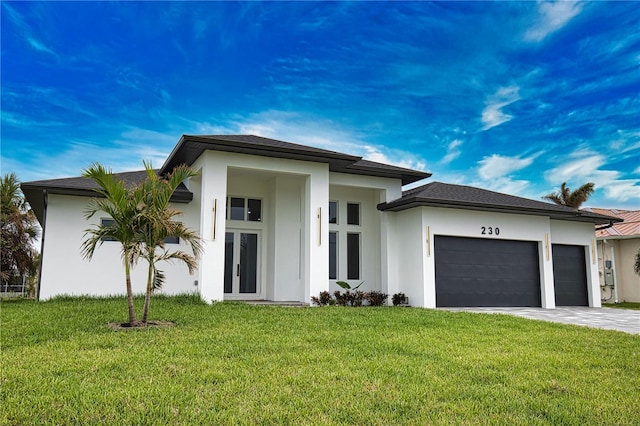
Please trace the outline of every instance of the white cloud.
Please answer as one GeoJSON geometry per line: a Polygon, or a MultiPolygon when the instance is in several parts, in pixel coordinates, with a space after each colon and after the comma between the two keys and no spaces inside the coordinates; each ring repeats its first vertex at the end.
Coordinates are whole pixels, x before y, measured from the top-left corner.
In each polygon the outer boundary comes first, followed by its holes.
{"type": "Polygon", "coordinates": [[[461,154],[461,150],[457,149],[464,143],[459,139],[455,139],[447,146],[447,154],[443,157],[441,161],[443,164],[447,164],[459,157],[461,154]]]}
{"type": "Polygon", "coordinates": [[[363,147],[366,151],[364,155],[362,155],[364,159],[385,164],[388,164],[411,169],[425,170],[426,166],[426,162],[412,158],[405,153],[392,157],[382,152],[380,148],[368,145],[363,147]]]}
{"type": "Polygon", "coordinates": [[[548,170],[545,174],[545,181],[559,186],[562,182],[566,182],[571,189],[573,185],[579,186],[587,182],[594,182],[596,191],[604,191],[605,196],[610,200],[638,205],[640,205],[640,179],[621,179],[621,173],[616,170],[605,170],[601,168],[606,165],[606,157],[593,151],[585,150],[578,150],[569,155],[570,161],[564,163],[552,169],[548,170]]]}
{"type": "Polygon", "coordinates": [[[501,87],[492,95],[487,98],[485,102],[486,106],[482,112],[481,120],[484,125],[482,130],[486,130],[509,121],[513,118],[512,116],[503,112],[501,109],[521,99],[519,93],[519,86],[509,86],[507,87],[501,87]]]}
{"type": "Polygon", "coordinates": [[[478,164],[480,165],[478,172],[479,176],[484,180],[491,180],[506,177],[513,172],[523,169],[531,165],[535,158],[541,154],[538,153],[526,158],[502,156],[503,155],[494,154],[488,157],[484,157],[478,164]]]}
{"type": "Polygon", "coordinates": [[[584,3],[576,1],[566,1],[561,1],[550,2],[538,1],[538,16],[535,23],[525,32],[524,36],[525,40],[529,41],[538,42],[543,40],[550,34],[565,26],[568,22],[582,11],[584,3]]]}

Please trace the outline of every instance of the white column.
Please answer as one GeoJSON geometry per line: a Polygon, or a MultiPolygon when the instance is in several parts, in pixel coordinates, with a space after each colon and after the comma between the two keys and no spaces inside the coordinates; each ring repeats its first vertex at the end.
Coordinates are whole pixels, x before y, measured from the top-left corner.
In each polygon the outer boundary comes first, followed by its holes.
{"type": "Polygon", "coordinates": [[[328,219],[329,185],[328,165],[310,165],[312,172],[305,180],[304,245],[304,255],[303,276],[305,293],[304,302],[310,302],[310,296],[317,296],[320,292],[329,290],[328,247],[328,235],[329,223],[328,219]]]}
{"type": "Polygon", "coordinates": [[[225,237],[225,213],[227,186],[227,165],[216,161],[214,156],[205,153],[201,175],[202,184],[201,193],[201,221],[200,226],[203,243],[203,252],[199,261],[199,280],[201,297],[208,303],[223,300],[224,296],[225,237]]]}
{"type": "Polygon", "coordinates": [[[553,309],[556,307],[555,302],[555,286],[553,272],[553,258],[550,227],[549,229],[545,234],[541,242],[539,242],[540,264],[540,276],[541,298],[541,304],[542,308],[553,309]]]}
{"type": "Polygon", "coordinates": [[[591,242],[590,246],[586,247],[587,252],[585,258],[587,263],[586,268],[588,295],[588,302],[590,307],[601,307],[601,303],[599,275],[597,260],[597,250],[595,237],[591,242]]]}

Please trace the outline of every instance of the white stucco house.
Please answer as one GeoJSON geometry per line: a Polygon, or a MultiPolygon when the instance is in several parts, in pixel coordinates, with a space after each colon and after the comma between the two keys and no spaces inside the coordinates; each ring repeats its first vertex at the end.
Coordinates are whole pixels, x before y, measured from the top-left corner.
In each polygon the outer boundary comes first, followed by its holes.
{"type": "MultiPolygon", "coordinates": [[[[183,264],[163,265],[168,278],[162,293],[198,292],[208,302],[233,299],[310,302],[311,296],[338,289],[336,279],[355,284],[364,281],[363,290],[380,290],[389,294],[404,292],[413,306],[433,308],[448,306],[539,306],[550,309],[558,305],[601,306],[594,224],[609,224],[613,217],[465,186],[431,182],[403,192],[402,187],[426,179],[431,174],[364,160],[360,157],[256,136],[240,135],[193,136],[183,135],[159,171],[161,175],[184,163],[199,171],[199,176],[188,181],[173,195],[174,206],[183,212],[179,219],[202,236],[204,248],[196,275],[190,276],[183,264]]],[[[119,243],[105,241],[89,263],[79,252],[85,229],[109,218],[105,216],[86,221],[82,213],[90,198],[96,195],[92,181],[80,177],[27,182],[21,186],[43,229],[42,258],[39,298],[45,300],[60,294],[121,295],[125,290],[119,243]]],[[[146,265],[139,265],[132,275],[137,292],[144,289],[146,265]]],[[[141,172],[119,173],[120,178],[133,182],[144,177],[141,172]]],[[[189,247],[176,243],[182,250],[189,247]]]]}

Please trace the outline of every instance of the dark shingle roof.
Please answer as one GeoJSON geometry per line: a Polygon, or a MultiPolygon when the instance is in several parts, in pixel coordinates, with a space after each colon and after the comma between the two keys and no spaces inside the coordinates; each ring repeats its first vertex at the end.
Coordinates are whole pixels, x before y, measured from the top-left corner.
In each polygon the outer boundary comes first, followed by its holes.
{"type": "MultiPolygon", "coordinates": [[[[93,180],[82,177],[72,177],[56,179],[25,182],[21,184],[21,188],[27,200],[34,211],[40,223],[42,224],[45,204],[44,193],[68,195],[87,196],[100,196],[95,190],[100,188],[93,180]]],[[[127,185],[132,186],[144,180],[146,175],[146,170],[129,172],[115,173],[117,177],[124,181],[127,185]]],[[[192,200],[193,194],[188,190],[184,184],[181,184],[173,194],[171,201],[178,203],[187,203],[192,200]]]]}
{"type": "Polygon", "coordinates": [[[601,224],[619,221],[617,218],[562,206],[468,186],[449,184],[438,182],[433,182],[403,192],[403,196],[399,199],[386,203],[379,204],[378,209],[384,211],[400,211],[415,207],[426,206],[465,209],[508,213],[527,214],[547,216],[556,219],[589,222],[601,224]]]}
{"type": "Polygon", "coordinates": [[[212,150],[288,159],[325,163],[329,164],[329,171],[337,172],[394,178],[401,179],[403,185],[415,182],[432,175],[428,173],[364,160],[360,157],[328,150],[252,135],[183,135],[174,149],[160,170],[161,173],[166,173],[179,164],[191,165],[205,150],[212,150]]]}

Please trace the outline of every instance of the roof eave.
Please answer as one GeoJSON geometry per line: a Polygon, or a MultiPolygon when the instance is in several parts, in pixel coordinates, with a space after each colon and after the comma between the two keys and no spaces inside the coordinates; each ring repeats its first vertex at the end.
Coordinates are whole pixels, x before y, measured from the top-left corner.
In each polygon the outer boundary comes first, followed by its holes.
{"type": "Polygon", "coordinates": [[[274,146],[264,147],[247,142],[237,141],[229,141],[222,139],[218,139],[193,135],[182,135],[178,143],[160,169],[160,174],[164,174],[170,172],[174,167],[184,163],[191,166],[196,159],[207,149],[219,151],[280,158],[285,154],[284,158],[305,161],[310,161],[314,162],[327,163],[336,167],[343,168],[357,161],[361,160],[361,157],[329,151],[321,152],[306,152],[292,148],[274,146]],[[197,155],[184,161],[180,157],[182,151],[188,148],[189,143],[206,145],[208,147],[196,148],[197,155]]]}
{"type": "Polygon", "coordinates": [[[381,203],[377,205],[378,210],[385,211],[401,211],[416,207],[433,207],[463,209],[468,210],[483,211],[503,213],[524,214],[539,216],[545,216],[551,219],[584,222],[598,224],[605,224],[614,221],[620,220],[612,217],[602,217],[584,216],[579,210],[565,212],[521,207],[488,205],[486,204],[449,201],[431,200],[418,197],[409,197],[411,198],[401,199],[387,203],[381,203]]]}

